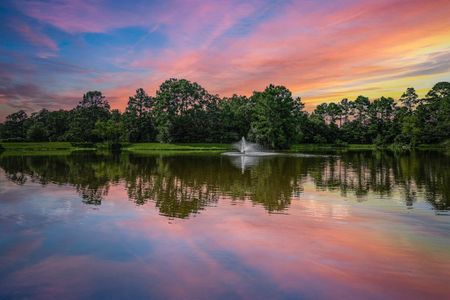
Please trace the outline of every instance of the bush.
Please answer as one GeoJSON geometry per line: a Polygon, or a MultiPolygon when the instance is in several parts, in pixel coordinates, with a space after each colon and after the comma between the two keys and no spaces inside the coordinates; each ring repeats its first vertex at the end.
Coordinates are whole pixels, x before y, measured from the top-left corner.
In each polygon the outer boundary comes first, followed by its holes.
{"type": "Polygon", "coordinates": [[[111,143],[109,146],[112,151],[119,151],[121,149],[122,145],[119,143],[111,143]]]}
{"type": "Polygon", "coordinates": [[[79,148],[96,148],[95,144],[90,142],[73,142],[70,144],[74,147],[79,148]]]}
{"type": "Polygon", "coordinates": [[[348,146],[348,143],[343,141],[339,139],[337,139],[334,144],[336,146],[340,147],[344,147],[348,146]]]}
{"type": "Polygon", "coordinates": [[[388,149],[395,152],[408,152],[412,150],[412,146],[410,144],[400,143],[394,143],[390,145],[389,145],[388,149]]]}
{"type": "Polygon", "coordinates": [[[42,124],[38,123],[35,123],[28,129],[26,135],[28,140],[30,141],[37,142],[41,142],[48,141],[48,133],[47,131],[42,124]]]}
{"type": "Polygon", "coordinates": [[[450,148],[450,139],[448,139],[440,144],[442,145],[442,146],[446,148],[450,148]]]}
{"type": "Polygon", "coordinates": [[[313,142],[317,144],[323,144],[327,143],[327,142],[326,138],[320,135],[315,135],[313,138],[313,142]]]}
{"type": "Polygon", "coordinates": [[[21,137],[10,137],[12,138],[7,138],[2,140],[2,142],[25,142],[25,139],[21,137]]]}
{"type": "Polygon", "coordinates": [[[98,149],[107,150],[119,151],[117,150],[119,150],[123,147],[122,143],[108,142],[104,143],[99,143],[94,146],[98,149]]]}

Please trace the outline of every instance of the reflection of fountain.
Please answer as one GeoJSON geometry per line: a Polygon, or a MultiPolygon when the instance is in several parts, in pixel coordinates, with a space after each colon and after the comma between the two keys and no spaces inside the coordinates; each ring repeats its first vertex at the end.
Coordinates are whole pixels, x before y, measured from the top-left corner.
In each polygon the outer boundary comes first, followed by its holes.
{"type": "Polygon", "coordinates": [[[260,160],[260,158],[256,156],[240,155],[236,155],[236,156],[229,158],[231,159],[231,163],[236,167],[241,169],[242,174],[250,167],[254,166],[258,164],[260,160]]]}

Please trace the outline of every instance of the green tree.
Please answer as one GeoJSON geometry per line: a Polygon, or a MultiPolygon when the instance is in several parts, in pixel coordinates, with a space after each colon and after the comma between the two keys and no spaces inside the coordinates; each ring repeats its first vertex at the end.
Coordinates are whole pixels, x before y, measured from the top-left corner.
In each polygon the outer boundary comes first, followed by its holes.
{"type": "Polygon", "coordinates": [[[398,124],[394,121],[397,108],[394,99],[390,98],[382,97],[381,98],[374,100],[369,107],[370,123],[368,130],[369,133],[372,137],[372,142],[381,145],[385,145],[393,142],[395,137],[399,134],[400,130],[398,124]]]}
{"type": "Polygon", "coordinates": [[[156,128],[158,133],[157,140],[161,142],[189,142],[206,141],[210,132],[211,125],[207,118],[209,112],[217,106],[217,97],[210,94],[202,87],[198,84],[184,79],[174,79],[172,78],[162,83],[159,89],[156,93],[154,111],[156,128]]]}
{"type": "Polygon", "coordinates": [[[440,99],[445,98],[450,96],[450,83],[448,82],[440,82],[436,84],[435,84],[431,90],[427,93],[426,98],[429,99],[440,99]]]}
{"type": "Polygon", "coordinates": [[[254,92],[252,98],[255,106],[253,114],[253,119],[251,123],[250,138],[264,146],[276,149],[288,148],[292,143],[296,141],[299,133],[297,125],[303,106],[299,98],[294,99],[290,91],[283,86],[270,85],[262,92],[254,92]]]}
{"type": "Polygon", "coordinates": [[[354,115],[353,114],[353,106],[351,102],[346,98],[345,98],[341,100],[339,104],[340,108],[341,115],[340,118],[340,126],[341,126],[349,121],[350,116],[354,115]]]}
{"type": "Polygon", "coordinates": [[[410,112],[414,109],[419,102],[419,99],[417,94],[414,88],[410,87],[403,93],[400,99],[400,101],[407,109],[410,112]]]}
{"type": "Polygon", "coordinates": [[[95,125],[94,133],[98,136],[104,141],[105,141],[110,144],[112,144],[120,142],[122,136],[124,131],[123,125],[120,121],[114,120],[112,117],[111,119],[103,121],[101,120],[97,121],[95,125]]]}
{"type": "Polygon", "coordinates": [[[371,104],[368,98],[363,96],[358,96],[353,103],[353,107],[355,116],[356,116],[356,120],[360,123],[364,123],[368,116],[371,104]]]}
{"type": "Polygon", "coordinates": [[[48,133],[43,123],[39,122],[35,122],[28,128],[26,136],[27,136],[27,140],[35,142],[41,142],[48,141],[48,133]]]}
{"type": "Polygon", "coordinates": [[[417,122],[417,128],[420,128],[421,143],[440,143],[450,138],[450,83],[446,82],[440,82],[435,85],[427,94],[424,102],[417,107],[415,114],[417,122]]]}
{"type": "Polygon", "coordinates": [[[125,129],[128,135],[128,140],[132,142],[148,142],[154,140],[155,133],[154,126],[152,118],[153,100],[142,88],[138,88],[134,96],[130,97],[128,103],[126,110],[123,116],[124,121],[125,129]]]}
{"type": "Polygon", "coordinates": [[[61,110],[53,111],[49,112],[47,117],[44,123],[46,127],[50,141],[60,141],[64,140],[65,133],[67,132],[69,128],[70,116],[70,112],[65,110],[59,109],[61,110]]]}
{"type": "Polygon", "coordinates": [[[342,113],[341,107],[337,104],[333,102],[332,102],[328,104],[326,113],[329,118],[330,123],[335,124],[338,119],[340,124],[341,121],[341,117],[342,113]]]}
{"type": "Polygon", "coordinates": [[[28,117],[25,111],[21,110],[11,114],[6,117],[6,121],[4,122],[2,139],[21,140],[25,139],[26,135],[26,122],[28,117]]]}
{"type": "Polygon", "coordinates": [[[220,115],[220,119],[218,122],[219,126],[218,130],[220,133],[218,141],[223,142],[230,142],[238,140],[242,137],[248,135],[252,118],[253,104],[247,97],[243,96],[234,95],[230,98],[225,98],[219,102],[220,115]]]}
{"type": "Polygon", "coordinates": [[[67,140],[81,142],[96,142],[101,140],[94,130],[95,126],[98,121],[105,121],[109,119],[110,115],[110,106],[108,102],[101,92],[97,91],[90,91],[83,95],[83,99],[76,108],[71,111],[69,124],[69,128],[65,136],[67,140]]]}

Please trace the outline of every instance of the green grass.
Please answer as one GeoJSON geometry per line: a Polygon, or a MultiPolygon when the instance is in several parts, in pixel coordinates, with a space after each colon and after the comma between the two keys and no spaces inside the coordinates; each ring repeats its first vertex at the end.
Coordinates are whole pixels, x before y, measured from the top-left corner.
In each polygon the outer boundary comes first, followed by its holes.
{"type": "Polygon", "coordinates": [[[133,154],[133,155],[146,156],[175,156],[173,155],[180,156],[203,156],[218,155],[226,151],[222,150],[133,150],[129,152],[133,154]]]}
{"type": "MultiPolygon", "coordinates": [[[[136,143],[132,144],[124,143],[122,149],[125,150],[142,153],[149,152],[160,152],[169,153],[182,152],[186,153],[201,152],[221,152],[233,149],[231,144],[203,143],[175,144],[147,143],[136,143]]],[[[86,150],[86,149],[74,147],[70,142],[1,142],[0,149],[8,152],[12,151],[17,152],[48,152],[63,151],[86,150]]],[[[289,150],[295,152],[310,151],[357,150],[375,150],[378,148],[373,144],[351,144],[344,146],[338,146],[331,144],[297,144],[292,146],[289,150]]],[[[431,150],[450,149],[450,142],[433,145],[419,145],[416,149],[431,150]]],[[[96,145],[98,149],[102,145],[96,145]]]]}
{"type": "MultiPolygon", "coordinates": [[[[378,147],[374,144],[350,144],[342,146],[339,146],[331,144],[294,144],[290,149],[290,151],[298,152],[301,151],[327,151],[327,150],[331,151],[335,150],[352,151],[352,150],[357,151],[362,151],[382,149],[388,149],[394,151],[403,149],[398,149],[393,145],[389,145],[382,147],[378,147]]],[[[439,144],[425,144],[417,145],[414,149],[423,150],[443,150],[450,149],[450,142],[447,142],[439,144]]]]}
{"type": "Polygon", "coordinates": [[[2,142],[0,145],[7,151],[46,151],[67,150],[72,150],[77,149],[72,146],[70,142],[2,142]]]}
{"type": "Polygon", "coordinates": [[[6,151],[0,152],[0,157],[19,156],[67,156],[74,152],[71,150],[30,150],[32,151],[24,150],[10,150],[6,151]]]}
{"type": "Polygon", "coordinates": [[[429,150],[443,150],[450,149],[450,142],[448,139],[447,141],[440,144],[421,144],[417,146],[418,149],[429,150]]]}
{"type": "Polygon", "coordinates": [[[191,151],[189,152],[198,151],[218,151],[216,152],[224,151],[232,149],[232,146],[229,144],[215,144],[203,143],[181,144],[172,144],[150,143],[135,143],[128,146],[123,149],[134,152],[155,151],[191,151]]]}
{"type": "Polygon", "coordinates": [[[377,147],[373,144],[351,144],[343,146],[339,146],[331,144],[294,144],[290,149],[290,151],[295,151],[293,152],[302,151],[313,151],[332,150],[336,150],[340,149],[345,150],[375,150],[376,148],[377,147]]]}
{"type": "MultiPolygon", "coordinates": [[[[178,144],[145,143],[144,143],[137,143],[133,144],[124,144],[124,149],[131,151],[224,151],[229,150],[233,147],[229,144],[210,144],[206,143],[178,144]]],[[[74,150],[83,149],[75,147],[69,142],[2,142],[0,145],[2,147],[7,151],[46,151],[69,150],[74,150]]],[[[102,148],[100,143],[97,148],[102,148]]]]}

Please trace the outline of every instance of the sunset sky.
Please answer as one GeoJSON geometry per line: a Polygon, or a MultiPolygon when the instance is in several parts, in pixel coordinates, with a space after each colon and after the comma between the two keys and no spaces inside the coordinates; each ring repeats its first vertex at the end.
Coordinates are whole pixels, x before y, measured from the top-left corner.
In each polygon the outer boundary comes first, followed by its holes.
{"type": "Polygon", "coordinates": [[[87,90],[102,90],[114,108],[123,109],[136,88],[143,87],[151,96],[163,80],[173,77],[196,81],[212,93],[227,96],[235,93],[249,95],[255,90],[262,90],[270,83],[285,85],[297,96],[301,96],[310,111],[317,103],[337,101],[345,97],[352,99],[360,94],[373,98],[384,95],[398,98],[407,87],[414,86],[422,96],[437,81],[450,81],[450,0],[444,0],[349,0],[327,1],[314,0],[292,1],[167,1],[57,0],[44,1],[2,0],[0,4],[0,121],[9,113],[22,109],[31,112],[45,107],[51,110],[74,107],[87,90]]]}

